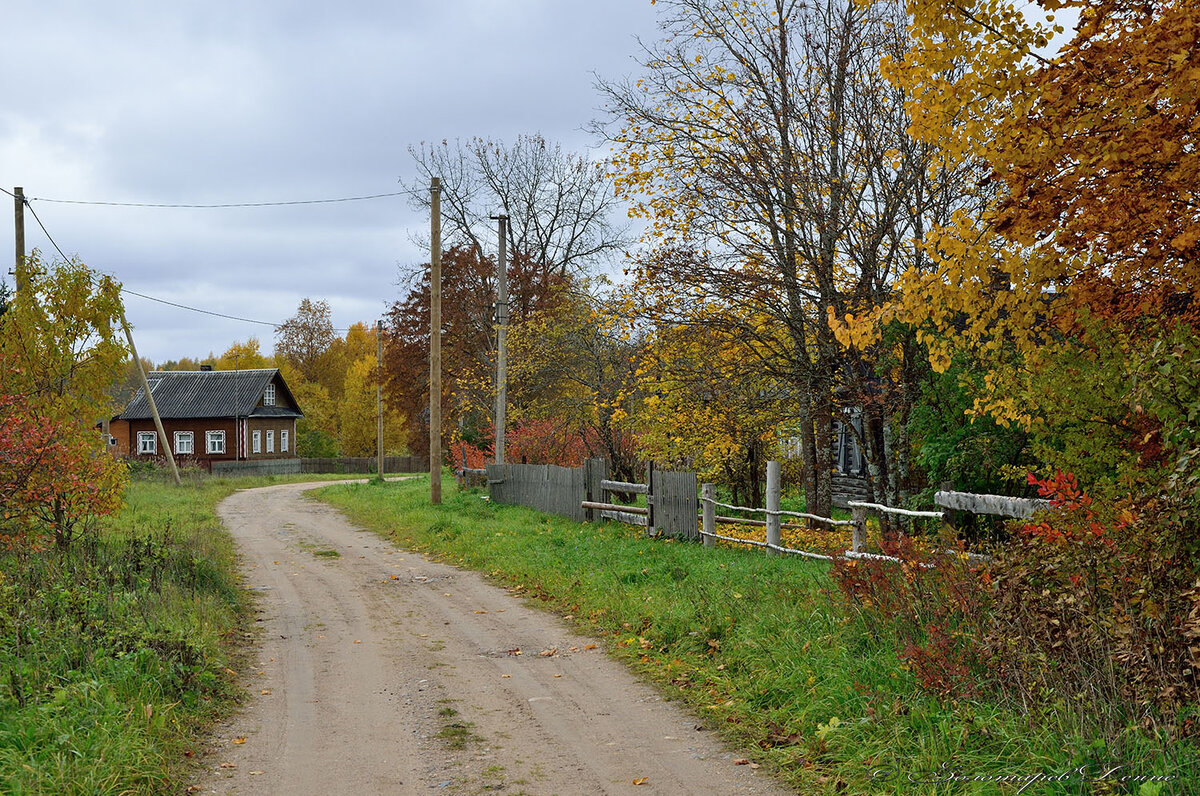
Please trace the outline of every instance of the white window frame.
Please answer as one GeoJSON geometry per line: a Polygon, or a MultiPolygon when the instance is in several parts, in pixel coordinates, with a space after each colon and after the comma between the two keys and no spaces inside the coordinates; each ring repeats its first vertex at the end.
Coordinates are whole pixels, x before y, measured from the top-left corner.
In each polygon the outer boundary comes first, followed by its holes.
{"type": "Polygon", "coordinates": [[[206,440],[206,454],[224,454],[226,451],[226,432],[223,430],[209,430],[205,432],[206,440]]]}
{"type": "Polygon", "coordinates": [[[137,433],[137,449],[138,455],[157,455],[157,432],[150,432],[142,431],[137,433]]]}
{"type": "Polygon", "coordinates": [[[274,453],[275,441],[275,434],[274,430],[266,430],[266,453],[274,453]]]}
{"type": "Polygon", "coordinates": [[[174,441],[174,452],[178,455],[194,455],[194,432],[190,431],[176,431],[173,433],[174,441]]]}
{"type": "Polygon", "coordinates": [[[276,403],[275,385],[273,383],[266,386],[263,397],[263,406],[274,406],[276,403]]]}
{"type": "Polygon", "coordinates": [[[284,453],[288,452],[289,440],[289,430],[280,430],[280,452],[284,453]]]}
{"type": "Polygon", "coordinates": [[[262,435],[260,430],[254,430],[251,435],[252,443],[252,454],[260,454],[262,451],[262,435]]]}

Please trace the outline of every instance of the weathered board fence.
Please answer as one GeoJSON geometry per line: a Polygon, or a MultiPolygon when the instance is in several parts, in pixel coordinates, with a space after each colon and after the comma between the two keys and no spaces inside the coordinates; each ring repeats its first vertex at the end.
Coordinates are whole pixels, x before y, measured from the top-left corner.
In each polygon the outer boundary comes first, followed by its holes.
{"type": "Polygon", "coordinates": [[[698,507],[695,473],[660,470],[649,464],[646,483],[610,481],[607,477],[607,464],[604,459],[589,459],[581,468],[521,464],[487,465],[489,496],[493,502],[525,506],[582,522],[611,519],[647,527],[647,534],[694,538],[698,535],[696,519],[698,507]],[[612,503],[613,493],[646,495],[645,507],[612,503]]]}
{"type": "MultiPolygon", "coordinates": [[[[215,475],[268,475],[310,473],[370,474],[376,471],[376,457],[341,457],[337,458],[289,458],[242,461],[212,461],[210,470],[215,475]]],[[[401,473],[428,472],[428,466],[424,458],[413,456],[393,456],[384,458],[384,472],[401,473]]]]}
{"type": "Polygon", "coordinates": [[[505,464],[488,464],[486,468],[490,499],[496,503],[525,506],[543,512],[563,516],[578,522],[588,521],[587,513],[581,506],[582,496],[587,495],[586,466],[574,468],[551,465],[505,464]]]}

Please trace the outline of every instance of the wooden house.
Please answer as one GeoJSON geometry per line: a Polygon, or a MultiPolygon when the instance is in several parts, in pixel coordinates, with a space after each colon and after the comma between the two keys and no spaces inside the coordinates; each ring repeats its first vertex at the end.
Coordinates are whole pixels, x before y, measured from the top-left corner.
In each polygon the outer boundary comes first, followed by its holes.
{"type": "MultiPolygon", "coordinates": [[[[277,368],[227,371],[162,371],[147,374],[147,380],[168,440],[177,459],[210,466],[213,461],[248,461],[296,457],[296,422],[304,415],[277,368]]],[[[109,423],[115,454],[132,458],[157,458],[164,455],[144,391],[139,389],[122,412],[109,423]]]]}

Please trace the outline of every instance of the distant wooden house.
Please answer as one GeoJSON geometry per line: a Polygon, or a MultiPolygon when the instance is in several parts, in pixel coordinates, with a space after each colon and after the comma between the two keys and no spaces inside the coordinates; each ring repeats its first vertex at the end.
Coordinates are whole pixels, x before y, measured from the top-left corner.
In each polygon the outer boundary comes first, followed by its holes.
{"type": "MultiPolygon", "coordinates": [[[[147,373],[147,380],[175,458],[210,466],[213,461],[258,460],[296,457],[296,422],[304,415],[277,368],[228,371],[166,371],[147,373]]],[[[139,389],[122,412],[109,423],[115,454],[132,458],[157,458],[164,455],[144,391],[139,389]]]]}
{"type": "MultiPolygon", "coordinates": [[[[861,410],[853,409],[844,412],[834,421],[831,448],[833,467],[831,482],[832,502],[835,507],[845,508],[848,501],[872,501],[872,493],[866,461],[858,441],[863,432],[861,410]]],[[[784,457],[791,459],[801,459],[801,439],[797,435],[781,442],[784,457]]]]}
{"type": "Polygon", "coordinates": [[[846,508],[848,501],[873,501],[871,485],[868,477],[867,462],[859,443],[859,439],[863,432],[862,414],[859,409],[845,411],[840,418],[834,421],[833,460],[834,470],[832,476],[832,502],[837,507],[846,508]]]}

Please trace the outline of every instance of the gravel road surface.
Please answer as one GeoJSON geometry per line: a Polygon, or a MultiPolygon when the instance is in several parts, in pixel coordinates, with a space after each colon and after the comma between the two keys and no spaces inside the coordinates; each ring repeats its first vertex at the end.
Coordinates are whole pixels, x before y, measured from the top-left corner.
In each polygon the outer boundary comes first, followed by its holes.
{"type": "Polygon", "coordinates": [[[692,716],[605,655],[600,642],[578,635],[559,617],[534,609],[477,574],[430,561],[349,524],[337,510],[303,497],[303,492],[321,484],[292,484],[242,491],[223,501],[218,512],[240,548],[247,587],[259,591],[260,641],[239,678],[252,694],[246,708],[216,730],[190,793],[220,794],[567,794],[781,794],[789,792],[727,748],[692,716]]]}

